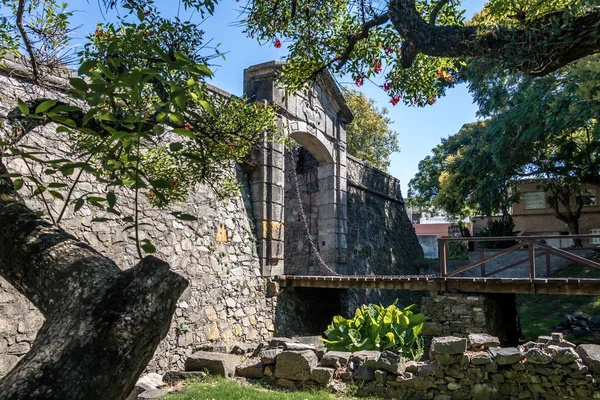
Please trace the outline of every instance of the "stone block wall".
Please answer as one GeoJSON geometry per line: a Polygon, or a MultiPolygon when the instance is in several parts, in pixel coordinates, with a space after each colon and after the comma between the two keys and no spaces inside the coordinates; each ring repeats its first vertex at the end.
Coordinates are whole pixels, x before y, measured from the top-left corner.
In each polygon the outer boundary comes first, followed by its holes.
{"type": "Polygon", "coordinates": [[[482,332],[499,337],[503,344],[515,345],[518,341],[519,335],[519,328],[516,305],[516,299],[514,294],[463,294],[457,293],[449,294],[433,294],[422,299],[421,311],[426,317],[422,334],[425,337],[431,337],[451,335],[461,337],[467,337],[469,333],[482,332]]]}
{"type": "MultiPolygon", "coordinates": [[[[243,187],[239,196],[219,202],[209,187],[197,186],[185,203],[176,205],[174,210],[165,211],[154,208],[146,202],[141,202],[141,235],[150,239],[157,248],[157,256],[170,264],[173,270],[188,279],[190,284],[180,299],[168,335],[158,348],[148,368],[161,371],[182,368],[186,356],[196,349],[206,347],[228,348],[239,341],[258,342],[273,335],[276,298],[266,297],[267,279],[263,277],[258,255],[249,185],[245,176],[237,166],[236,173],[243,187]],[[180,211],[196,216],[198,221],[181,221],[174,218],[169,211],[180,211]]],[[[44,319],[33,305],[0,277],[0,376],[4,375],[29,348],[44,319]]],[[[136,264],[136,249],[118,221],[92,222],[93,217],[115,218],[113,215],[84,207],[75,214],[69,206],[61,224],[63,228],[115,261],[122,268],[128,268],[136,264]]],[[[0,116],[15,107],[17,98],[27,99],[42,96],[50,98],[65,97],[60,88],[40,88],[10,72],[0,73],[0,116]]],[[[58,158],[70,149],[62,136],[56,134],[52,125],[27,136],[28,143],[50,150],[52,158],[58,158]]],[[[83,176],[81,186],[75,190],[74,197],[93,190],[100,195],[106,194],[106,188],[83,176]]],[[[117,208],[125,215],[131,215],[132,194],[124,190],[117,193],[118,199],[117,208]]],[[[45,206],[39,197],[28,198],[34,188],[27,183],[22,192],[32,210],[44,210],[45,206]]],[[[13,171],[25,171],[26,167],[17,159],[6,159],[8,168],[13,171]]],[[[63,205],[61,201],[48,199],[50,211],[56,216],[63,205]]],[[[41,174],[41,167],[32,165],[35,173],[41,174]]]]}
{"type": "Polygon", "coordinates": [[[469,338],[445,337],[434,338],[429,349],[429,360],[422,362],[408,361],[391,352],[365,351],[354,352],[328,351],[306,338],[291,339],[275,338],[255,349],[248,349],[249,358],[235,362],[227,355],[199,353],[192,356],[199,365],[219,363],[208,372],[224,375],[226,370],[248,379],[267,379],[280,386],[291,389],[313,389],[317,387],[328,387],[338,392],[350,393],[361,397],[372,396],[393,399],[430,400],[486,400],[519,399],[576,400],[600,398],[600,345],[574,345],[563,340],[559,333],[549,337],[540,337],[537,342],[530,342],[518,347],[498,347],[498,338],[483,334],[471,334],[469,338]]]}

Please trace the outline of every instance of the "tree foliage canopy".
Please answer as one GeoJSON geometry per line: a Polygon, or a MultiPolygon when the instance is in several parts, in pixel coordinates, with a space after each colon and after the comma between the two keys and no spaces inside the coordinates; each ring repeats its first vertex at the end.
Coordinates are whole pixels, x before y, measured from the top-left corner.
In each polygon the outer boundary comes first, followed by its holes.
{"type": "Polygon", "coordinates": [[[599,33],[600,9],[598,0],[561,0],[545,1],[523,0],[490,0],[480,14],[471,21],[466,21],[459,1],[440,0],[436,1],[422,0],[361,1],[347,0],[324,1],[306,0],[269,0],[250,2],[245,20],[249,35],[263,41],[271,41],[280,46],[282,40],[289,40],[289,59],[291,63],[287,69],[287,83],[293,88],[299,87],[320,70],[331,67],[338,73],[351,75],[359,87],[365,79],[377,79],[377,83],[390,94],[392,104],[401,101],[407,104],[422,106],[432,103],[454,82],[455,76],[470,59],[481,58],[492,60],[513,71],[520,70],[533,75],[545,75],[577,59],[600,51],[599,33]]]}
{"type": "Polygon", "coordinates": [[[526,178],[536,179],[540,187],[548,193],[548,200],[558,218],[569,223],[579,218],[582,203],[572,204],[571,196],[581,196],[580,183],[600,184],[598,177],[600,163],[600,128],[598,124],[598,109],[600,98],[600,57],[590,56],[549,75],[536,78],[517,73],[509,73],[486,61],[471,64],[464,74],[464,78],[469,80],[470,89],[480,107],[479,114],[487,119],[481,122],[465,125],[459,133],[444,141],[434,149],[433,155],[420,162],[418,175],[411,181],[409,194],[416,205],[437,207],[451,213],[480,213],[488,215],[500,211],[507,212],[510,204],[518,200],[517,182],[526,178]]]}
{"type": "Polygon", "coordinates": [[[373,100],[368,98],[363,94],[356,90],[345,88],[344,93],[345,99],[354,116],[353,120],[347,127],[347,149],[349,153],[363,160],[370,165],[385,171],[390,163],[390,154],[400,150],[396,132],[392,131],[389,127],[393,122],[386,116],[389,112],[385,107],[380,110],[376,107],[373,100]]]}
{"type": "MultiPolygon", "coordinates": [[[[77,211],[85,204],[104,209],[114,215],[114,219],[135,231],[134,241],[140,244],[137,219],[138,195],[146,196],[154,206],[165,207],[175,201],[183,200],[196,183],[209,184],[220,197],[234,194],[238,184],[231,168],[234,162],[241,162],[257,139],[275,132],[274,111],[259,104],[248,104],[245,98],[225,97],[210,92],[205,80],[212,75],[209,63],[214,54],[205,44],[204,34],[194,22],[164,18],[151,1],[125,1],[121,3],[108,2],[106,10],[121,7],[115,22],[101,22],[79,54],[80,60],[76,76],[69,78],[72,89],[71,100],[64,102],[57,99],[35,99],[21,103],[7,118],[4,155],[42,164],[47,177],[74,176],[72,182],[59,181],[48,185],[31,175],[18,176],[17,185],[21,188],[24,179],[34,182],[37,196],[52,196],[64,202],[64,207],[58,215],[47,213],[58,224],[68,206],[77,211]],[[23,138],[34,128],[52,123],[58,125],[57,131],[64,132],[70,152],[59,159],[43,155],[44,149],[23,148],[23,138]],[[93,176],[108,186],[106,193],[88,193],[75,197],[73,188],[79,183],[82,172],[93,176]],[[135,215],[123,215],[119,207],[118,188],[133,191],[135,202],[135,215]]],[[[25,47],[35,29],[25,16],[19,24],[18,10],[22,3],[27,3],[27,13],[67,12],[52,1],[36,2],[11,2],[17,21],[12,28],[27,26],[22,41],[25,47]]],[[[32,65],[37,65],[35,80],[48,71],[43,57],[60,62],[59,43],[50,51],[41,44],[30,41],[34,47],[32,65]]],[[[185,5],[203,13],[212,13],[212,3],[187,1],[185,5]]],[[[146,238],[140,247],[146,252],[154,252],[154,246],[146,238]]],[[[174,213],[177,218],[189,219],[193,216],[174,213]]],[[[67,25],[59,25],[56,29],[68,30],[67,25]]],[[[3,48],[4,52],[12,50],[9,43],[3,48]]]]}

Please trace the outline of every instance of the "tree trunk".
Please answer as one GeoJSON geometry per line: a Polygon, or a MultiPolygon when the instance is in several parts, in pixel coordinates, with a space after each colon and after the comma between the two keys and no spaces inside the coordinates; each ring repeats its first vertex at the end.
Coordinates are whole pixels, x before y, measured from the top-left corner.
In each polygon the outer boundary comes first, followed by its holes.
{"type": "MultiPolygon", "coordinates": [[[[187,285],[187,281],[170,270],[168,264],[154,257],[146,257],[135,267],[122,272],[114,262],[62,230],[37,217],[24,203],[15,191],[10,179],[0,177],[0,274],[35,305],[42,312],[46,319],[30,351],[0,382],[0,400],[33,399],[101,399],[114,400],[123,399],[131,392],[138,377],[143,371],[157,347],[168,331],[177,300],[187,285]]],[[[8,172],[0,158],[0,175],[8,172]]]]}

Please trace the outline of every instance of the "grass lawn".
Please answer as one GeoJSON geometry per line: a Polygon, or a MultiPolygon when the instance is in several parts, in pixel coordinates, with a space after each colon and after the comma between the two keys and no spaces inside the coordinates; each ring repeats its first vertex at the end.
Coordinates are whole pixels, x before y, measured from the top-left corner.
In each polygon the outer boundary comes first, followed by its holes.
{"type": "MultiPolygon", "coordinates": [[[[304,391],[300,392],[280,390],[259,385],[255,385],[241,384],[233,380],[210,377],[204,380],[193,382],[179,393],[169,394],[165,400],[330,400],[334,399],[343,400],[351,400],[356,398],[336,395],[325,391],[318,391],[310,392],[304,391]]],[[[371,400],[377,400],[372,397],[371,400]]]]}
{"type": "MultiPolygon", "coordinates": [[[[524,338],[528,340],[535,340],[540,335],[547,335],[549,329],[555,326],[561,322],[566,314],[581,313],[589,315],[600,315],[600,296],[572,295],[541,295],[519,294],[517,298],[518,309],[524,338]]],[[[600,278],[600,270],[582,266],[574,265],[566,268],[553,274],[552,277],[587,278],[600,278]]],[[[581,338],[568,338],[572,340],[586,342],[599,342],[599,338],[581,338]]]]}

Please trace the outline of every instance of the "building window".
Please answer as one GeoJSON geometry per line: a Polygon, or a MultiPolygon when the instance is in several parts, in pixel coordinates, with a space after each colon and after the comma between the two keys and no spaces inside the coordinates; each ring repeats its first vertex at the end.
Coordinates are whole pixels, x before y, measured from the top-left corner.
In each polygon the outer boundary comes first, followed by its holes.
{"type": "Polygon", "coordinates": [[[546,209],[545,196],[545,192],[528,192],[523,194],[524,202],[524,208],[528,210],[535,209],[546,209]]]}
{"type": "Polygon", "coordinates": [[[596,192],[595,190],[587,189],[583,190],[582,190],[581,194],[584,206],[595,206],[597,205],[596,192]]]}
{"type": "MultiPolygon", "coordinates": [[[[600,244],[600,237],[596,237],[598,238],[591,238],[591,244],[597,245],[600,244]]],[[[590,232],[590,234],[600,234],[600,229],[591,229],[590,232]]]]}

